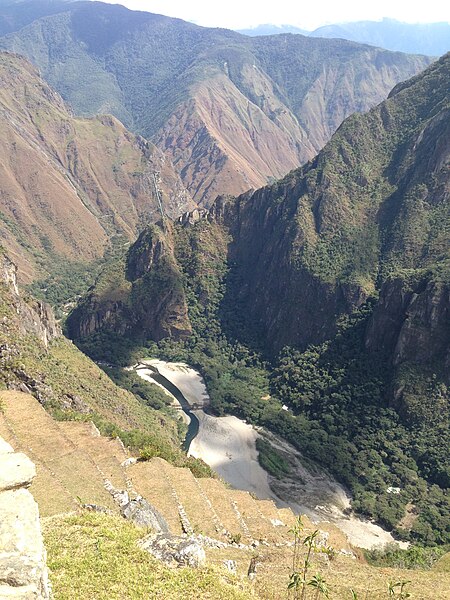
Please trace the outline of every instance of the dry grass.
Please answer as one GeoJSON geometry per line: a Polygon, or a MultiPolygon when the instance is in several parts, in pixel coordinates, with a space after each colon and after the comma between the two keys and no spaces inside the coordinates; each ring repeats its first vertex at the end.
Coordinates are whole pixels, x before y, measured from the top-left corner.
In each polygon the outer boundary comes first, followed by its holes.
{"type": "MultiPolygon", "coordinates": [[[[444,573],[430,571],[381,568],[372,567],[358,559],[353,559],[339,555],[329,562],[322,555],[314,555],[309,574],[321,573],[330,588],[330,600],[351,600],[351,587],[357,594],[359,600],[381,600],[389,598],[388,587],[389,582],[412,581],[405,589],[411,594],[410,600],[448,600],[450,596],[450,577],[444,573]]],[[[220,565],[226,559],[235,559],[238,566],[238,575],[245,577],[252,557],[257,557],[258,564],[255,591],[257,597],[267,600],[286,600],[292,554],[292,548],[266,548],[261,546],[253,551],[245,551],[234,549],[210,550],[207,556],[211,564],[220,565]]],[[[315,599],[313,590],[308,590],[306,600],[315,599]]]]}
{"type": "Polygon", "coordinates": [[[44,521],[44,533],[55,600],[180,600],[208,599],[215,600],[246,600],[252,597],[246,583],[218,568],[207,568],[199,570],[166,568],[136,545],[143,532],[119,517],[84,512],[75,516],[56,517],[44,521]]]}

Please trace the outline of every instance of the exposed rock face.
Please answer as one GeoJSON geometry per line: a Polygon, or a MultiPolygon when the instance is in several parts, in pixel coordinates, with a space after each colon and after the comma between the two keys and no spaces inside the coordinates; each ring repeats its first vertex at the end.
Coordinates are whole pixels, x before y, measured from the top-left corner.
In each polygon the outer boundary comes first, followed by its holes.
{"type": "Polygon", "coordinates": [[[36,473],[33,463],[22,453],[14,453],[13,449],[0,438],[0,597],[24,600],[43,600],[51,598],[46,563],[46,555],[41,533],[37,504],[27,489],[36,473]]]}
{"type": "Polygon", "coordinates": [[[187,303],[181,280],[181,274],[174,255],[172,227],[168,222],[164,231],[154,226],[145,229],[129,250],[122,279],[115,281],[113,286],[108,280],[108,273],[102,274],[94,288],[69,317],[67,323],[69,335],[76,339],[84,337],[101,330],[131,335],[144,339],[150,337],[157,340],[167,337],[178,339],[188,336],[192,331],[187,312],[187,303]],[[115,300],[103,292],[104,288],[114,289],[115,300]]]}
{"type": "Polygon", "coordinates": [[[6,286],[11,303],[14,304],[16,316],[16,322],[21,334],[35,335],[47,346],[50,340],[62,334],[59,326],[58,326],[53,312],[50,306],[40,301],[32,300],[27,303],[20,297],[17,281],[17,267],[4,253],[0,247],[0,283],[6,286]]]}
{"type": "Polygon", "coordinates": [[[406,362],[418,364],[425,364],[435,361],[444,361],[446,368],[448,381],[450,381],[450,289],[449,285],[424,278],[415,285],[401,279],[386,282],[381,289],[379,301],[369,322],[366,334],[366,347],[370,350],[386,350],[392,358],[392,362],[396,367],[406,362]]]}
{"type": "Polygon", "coordinates": [[[160,513],[144,498],[138,497],[130,500],[121,508],[121,513],[126,519],[130,520],[138,526],[148,528],[157,533],[169,533],[169,528],[167,523],[160,513]]]}

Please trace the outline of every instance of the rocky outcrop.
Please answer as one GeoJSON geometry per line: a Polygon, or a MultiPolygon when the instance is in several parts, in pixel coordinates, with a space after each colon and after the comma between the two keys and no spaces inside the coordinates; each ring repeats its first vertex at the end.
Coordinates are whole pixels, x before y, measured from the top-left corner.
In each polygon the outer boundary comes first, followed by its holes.
{"type": "Polygon", "coordinates": [[[157,340],[167,337],[178,339],[189,336],[192,331],[188,316],[188,311],[185,293],[181,281],[181,273],[175,258],[172,225],[168,222],[162,228],[155,226],[147,227],[128,251],[122,279],[112,282],[108,280],[109,274],[104,272],[99,278],[94,287],[67,319],[67,329],[70,337],[74,339],[82,338],[98,331],[107,331],[136,337],[140,339],[151,338],[157,340]],[[105,288],[114,290],[115,300],[103,292],[105,288]]]}
{"type": "Polygon", "coordinates": [[[23,453],[15,453],[9,444],[0,438],[0,597],[21,600],[45,600],[51,598],[46,563],[46,555],[40,527],[38,507],[30,492],[26,489],[30,484],[36,473],[33,463],[23,453]]]}
{"type": "Polygon", "coordinates": [[[17,277],[17,267],[3,251],[0,246],[0,283],[6,287],[9,298],[9,302],[14,306],[15,318],[16,324],[20,333],[24,335],[35,335],[46,347],[52,339],[61,335],[61,329],[57,323],[53,312],[50,306],[43,302],[31,299],[26,303],[22,298],[19,292],[17,277]]]}
{"type": "Polygon", "coordinates": [[[423,364],[443,361],[450,382],[450,288],[445,282],[433,281],[429,275],[414,283],[399,278],[385,282],[380,293],[380,298],[376,305],[366,331],[365,342],[367,349],[371,351],[383,350],[388,353],[394,366],[398,366],[404,363],[423,364]]]}
{"type": "Polygon", "coordinates": [[[169,534],[161,534],[156,536],[152,535],[148,536],[139,542],[139,546],[170,567],[186,567],[197,568],[204,567],[206,563],[206,556],[205,551],[201,543],[193,536],[189,537],[185,536],[177,536],[169,534]]]}

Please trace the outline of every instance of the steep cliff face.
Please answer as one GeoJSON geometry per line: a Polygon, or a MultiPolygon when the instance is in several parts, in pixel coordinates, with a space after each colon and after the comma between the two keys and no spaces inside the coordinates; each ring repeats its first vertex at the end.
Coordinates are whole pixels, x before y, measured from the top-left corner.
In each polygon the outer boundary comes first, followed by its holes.
{"type": "Polygon", "coordinates": [[[218,192],[238,194],[250,188],[257,188],[313,157],[329,139],[344,118],[356,111],[365,111],[384,99],[394,85],[422,70],[431,62],[424,56],[408,56],[346,41],[308,38],[300,35],[290,35],[250,38],[231,31],[198,27],[180,20],[96,2],[77,2],[58,6],[1,39],[0,46],[29,57],[79,114],[112,113],[129,127],[154,141],[172,159],[184,183],[196,201],[209,207],[218,192]]]}
{"type": "MultiPolygon", "coordinates": [[[[54,314],[50,306],[42,302],[33,299],[29,299],[25,302],[20,295],[17,280],[17,268],[0,247],[0,283],[2,295],[3,310],[10,312],[13,308],[14,324],[20,335],[32,335],[39,339],[46,348],[51,340],[62,334],[59,326],[56,322],[54,314]]],[[[6,332],[12,326],[6,322],[4,324],[6,332]]]]}
{"type": "Polygon", "coordinates": [[[407,279],[398,278],[384,283],[380,292],[380,296],[368,325],[365,340],[366,347],[370,350],[385,350],[390,355],[394,366],[410,363],[422,365],[442,363],[448,382],[450,374],[450,288],[448,283],[434,280],[429,274],[413,284],[407,279]]]}
{"type": "Polygon", "coordinates": [[[195,206],[167,158],[149,142],[130,133],[113,117],[97,117],[93,119],[76,119],[70,113],[59,95],[42,80],[35,68],[22,58],[3,52],[0,57],[0,231],[4,245],[19,267],[21,280],[28,282],[38,274],[51,271],[53,261],[58,258],[87,262],[102,256],[109,239],[118,233],[133,240],[143,223],[157,220],[160,214],[155,192],[155,183],[161,192],[167,214],[174,218],[186,210],[195,206]]]}
{"type": "Polygon", "coordinates": [[[192,331],[187,312],[187,304],[183,287],[181,282],[182,276],[174,255],[172,226],[168,224],[163,230],[156,226],[146,228],[129,250],[121,265],[112,265],[101,274],[92,290],[69,317],[67,325],[69,335],[76,339],[86,337],[98,331],[108,331],[120,334],[125,334],[140,339],[152,339],[159,340],[166,337],[180,339],[189,335],[192,331]]]}

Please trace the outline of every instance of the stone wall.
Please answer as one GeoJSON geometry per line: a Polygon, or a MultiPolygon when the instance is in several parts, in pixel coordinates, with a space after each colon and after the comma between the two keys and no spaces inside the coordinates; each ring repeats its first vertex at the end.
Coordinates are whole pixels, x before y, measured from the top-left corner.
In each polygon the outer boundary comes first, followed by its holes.
{"type": "Polygon", "coordinates": [[[0,437],[0,599],[41,600],[50,598],[50,593],[46,563],[46,553],[43,543],[40,525],[38,507],[31,493],[26,489],[36,474],[35,466],[25,454],[15,451],[0,437]]]}

